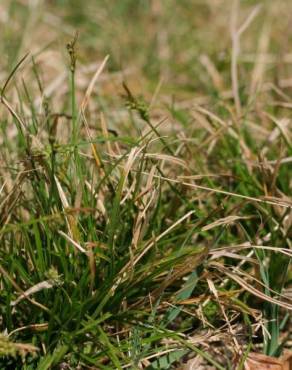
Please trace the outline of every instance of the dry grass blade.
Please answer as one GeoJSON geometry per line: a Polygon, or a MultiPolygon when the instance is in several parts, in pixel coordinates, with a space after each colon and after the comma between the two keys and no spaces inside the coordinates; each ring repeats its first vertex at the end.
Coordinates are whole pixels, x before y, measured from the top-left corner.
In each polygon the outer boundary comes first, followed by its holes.
{"type": "Polygon", "coordinates": [[[218,270],[223,273],[231,279],[238,283],[239,285],[247,291],[265,301],[276,304],[277,305],[291,311],[292,309],[292,304],[287,303],[274,298],[269,296],[255,288],[249,284],[237,274],[224,267],[220,264],[216,263],[212,263],[211,266],[215,267],[218,270]]]}
{"type": "Polygon", "coordinates": [[[11,301],[10,305],[14,307],[15,306],[22,300],[28,297],[33,294],[45,289],[51,289],[55,284],[56,283],[52,280],[45,280],[47,281],[43,281],[33,286],[21,294],[16,300],[12,301],[11,301]]]}
{"type": "MultiPolygon", "coordinates": [[[[288,200],[287,201],[273,197],[272,200],[266,200],[258,198],[247,196],[240,194],[223,190],[208,187],[182,181],[175,179],[170,178],[156,175],[155,177],[159,178],[159,179],[173,183],[180,184],[187,187],[195,189],[198,189],[214,193],[222,194],[247,200],[265,204],[276,205],[285,208],[291,208],[292,206],[292,202],[288,200]]],[[[142,172],[144,175],[149,176],[149,173],[145,172],[142,172]]]]}
{"type": "Polygon", "coordinates": [[[202,228],[202,231],[207,231],[219,226],[222,226],[232,224],[236,221],[241,220],[245,220],[253,218],[253,216],[241,216],[231,215],[217,220],[212,223],[207,225],[202,228]]]}
{"type": "MultiPolygon", "coordinates": [[[[291,127],[291,120],[286,118],[282,119],[278,119],[269,113],[265,112],[263,112],[264,115],[271,119],[274,124],[275,122],[275,124],[285,140],[290,147],[292,147],[291,134],[289,137],[289,129],[287,128],[291,127]]],[[[271,139],[271,140],[276,138],[274,136],[269,138],[271,139]]]]}
{"type": "Polygon", "coordinates": [[[9,83],[16,72],[26,59],[28,57],[29,53],[27,53],[16,65],[13,69],[12,71],[5,82],[4,85],[1,90],[1,101],[4,97],[5,91],[9,83]]]}
{"type": "Polygon", "coordinates": [[[210,290],[216,299],[221,311],[229,330],[229,332],[234,342],[235,348],[237,353],[240,353],[240,347],[238,342],[236,338],[236,336],[231,324],[225,311],[225,309],[219,298],[218,292],[213,281],[209,278],[207,278],[207,282],[210,290]]]}
{"type": "Polygon", "coordinates": [[[149,152],[145,154],[146,159],[147,158],[152,158],[164,161],[172,162],[170,163],[176,164],[186,169],[188,167],[185,161],[181,159],[174,156],[164,154],[156,153],[149,153],[149,152]]]}
{"type": "Polygon", "coordinates": [[[24,121],[22,120],[16,111],[12,107],[5,97],[2,96],[1,99],[2,104],[3,104],[14,118],[15,118],[23,132],[25,132],[26,128],[24,121]]]}
{"type": "Polygon", "coordinates": [[[93,144],[93,140],[86,117],[86,115],[85,111],[88,104],[94,87],[104,68],[109,58],[109,56],[107,55],[97,70],[92,79],[87,89],[83,100],[81,104],[81,116],[83,119],[83,123],[84,123],[88,138],[91,143],[91,148],[98,168],[101,166],[101,157],[97,150],[96,146],[93,144]]]}
{"type": "Polygon", "coordinates": [[[10,276],[6,270],[1,266],[0,267],[0,272],[7,280],[11,282],[12,286],[22,295],[24,295],[24,299],[26,299],[31,303],[36,306],[47,312],[49,312],[49,309],[40,303],[29,297],[28,297],[23,293],[25,293],[18,285],[10,276]]]}
{"type": "Polygon", "coordinates": [[[232,86],[232,90],[236,109],[237,117],[238,118],[242,117],[241,107],[241,103],[239,93],[239,85],[238,80],[239,82],[238,69],[238,59],[240,51],[240,37],[248,27],[254,19],[258,13],[261,7],[260,4],[253,9],[243,24],[238,28],[237,28],[239,8],[239,0],[233,0],[233,5],[231,19],[231,27],[232,49],[231,68],[232,86]]]}
{"type": "Polygon", "coordinates": [[[122,275],[127,272],[130,268],[135,266],[143,257],[154,245],[171,231],[177,226],[192,215],[195,211],[191,211],[189,212],[174,223],[162,233],[147,244],[146,245],[143,250],[139,255],[134,258],[133,263],[129,263],[121,270],[120,275],[122,275]]]}
{"type": "Polygon", "coordinates": [[[246,244],[235,245],[218,248],[211,250],[209,253],[215,256],[216,256],[218,252],[220,255],[223,251],[223,253],[226,251],[233,250],[231,251],[237,250],[241,251],[247,249],[256,249],[263,250],[272,251],[276,253],[280,253],[289,257],[292,257],[292,251],[289,249],[285,248],[268,246],[260,245],[253,245],[249,243],[244,243],[246,244]]]}
{"type": "Polygon", "coordinates": [[[86,254],[88,252],[81,246],[80,245],[80,244],[73,240],[70,236],[66,235],[63,231],[59,230],[59,234],[61,235],[68,241],[76,248],[81,252],[86,254]]]}
{"type": "Polygon", "coordinates": [[[215,65],[214,64],[207,55],[201,55],[200,57],[200,61],[201,63],[206,69],[211,78],[213,83],[215,87],[219,92],[223,90],[224,88],[224,83],[222,78],[215,65]]]}
{"type": "Polygon", "coordinates": [[[208,248],[205,248],[197,254],[193,255],[190,255],[181,265],[181,266],[178,264],[171,273],[167,276],[165,280],[162,281],[159,287],[151,293],[151,297],[152,295],[156,300],[161,295],[164,290],[176,281],[183,277],[192,272],[204,261],[208,254],[208,248]]]}
{"type": "Polygon", "coordinates": [[[84,113],[87,106],[94,87],[106,64],[109,58],[109,55],[107,55],[102,62],[98,68],[91,81],[87,89],[83,100],[81,104],[81,111],[84,113]]]}
{"type": "Polygon", "coordinates": [[[259,41],[258,50],[256,58],[254,67],[252,73],[250,87],[249,91],[250,93],[250,99],[252,99],[257,92],[257,91],[261,89],[261,86],[263,82],[263,80],[265,69],[265,54],[267,54],[268,49],[270,41],[271,32],[271,28],[269,23],[265,23],[265,24],[261,33],[259,41]]]}

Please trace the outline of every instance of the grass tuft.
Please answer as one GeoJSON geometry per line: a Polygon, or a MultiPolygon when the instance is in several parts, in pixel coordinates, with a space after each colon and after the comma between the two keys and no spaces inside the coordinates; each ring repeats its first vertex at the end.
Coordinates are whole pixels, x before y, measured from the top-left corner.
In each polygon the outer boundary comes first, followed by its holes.
{"type": "Polygon", "coordinates": [[[228,0],[168,2],[127,0],[121,2],[88,0],[85,7],[81,1],[51,1],[45,5],[39,1],[5,0],[0,4],[0,21],[5,29],[0,49],[4,57],[1,61],[0,130],[0,326],[0,369],[187,369],[191,367],[225,369],[243,368],[250,351],[278,357],[291,346],[291,179],[290,81],[291,63],[288,18],[292,6],[289,1],[263,3],[234,1],[233,8],[228,0]]]}

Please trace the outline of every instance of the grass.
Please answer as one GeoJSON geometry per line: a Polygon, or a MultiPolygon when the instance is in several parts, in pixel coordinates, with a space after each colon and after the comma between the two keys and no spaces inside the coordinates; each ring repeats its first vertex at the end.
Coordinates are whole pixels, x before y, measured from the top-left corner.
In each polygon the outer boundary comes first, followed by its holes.
{"type": "Polygon", "coordinates": [[[165,369],[212,365],[216,369],[240,369],[249,352],[254,351],[277,357],[291,347],[291,201],[291,63],[289,29],[289,1],[248,1],[188,1],[85,1],[52,1],[45,4],[41,1],[3,0],[0,6],[4,31],[1,37],[0,180],[0,266],[1,286],[0,309],[0,369],[165,369]]]}

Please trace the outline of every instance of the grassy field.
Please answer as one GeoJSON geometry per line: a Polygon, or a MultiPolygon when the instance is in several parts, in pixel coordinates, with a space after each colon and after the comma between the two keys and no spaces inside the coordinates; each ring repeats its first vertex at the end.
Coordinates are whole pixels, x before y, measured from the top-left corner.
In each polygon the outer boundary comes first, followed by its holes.
{"type": "Polygon", "coordinates": [[[0,131],[0,326],[0,369],[185,369],[244,369],[250,351],[278,357],[291,346],[292,274],[289,264],[292,255],[291,230],[292,220],[291,209],[292,137],[291,133],[292,85],[292,2],[288,0],[82,0],[0,0],[0,131]]]}

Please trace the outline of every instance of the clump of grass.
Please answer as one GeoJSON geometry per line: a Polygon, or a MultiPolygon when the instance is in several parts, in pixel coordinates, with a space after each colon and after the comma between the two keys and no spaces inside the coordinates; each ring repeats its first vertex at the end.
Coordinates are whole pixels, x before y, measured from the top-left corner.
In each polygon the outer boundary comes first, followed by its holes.
{"type": "MultiPolygon", "coordinates": [[[[160,82],[151,97],[147,85],[144,96],[139,95],[131,77],[116,83],[119,90],[106,95],[107,79],[117,75],[106,70],[116,63],[114,52],[88,71],[82,64],[82,42],[76,49],[76,38],[69,42],[66,77],[60,86],[54,76],[48,90],[39,57],[20,59],[6,76],[1,92],[1,120],[2,140],[0,154],[1,167],[0,210],[1,330],[4,334],[1,366],[23,369],[78,368],[117,369],[163,369],[176,368],[194,357],[219,369],[234,368],[259,344],[268,355],[279,356],[289,337],[289,315],[292,303],[285,291],[289,286],[289,264],[291,257],[291,205],[289,180],[291,156],[291,140],[285,116],[291,105],[281,105],[274,95],[287,101],[287,94],[278,86],[263,84],[262,54],[269,40],[265,31],[262,35],[256,64],[244,68],[237,50],[226,63],[218,66],[206,55],[201,58],[199,91],[205,96],[195,99],[182,77],[176,81],[173,73],[181,68],[179,63],[167,67],[170,56],[162,51],[158,71],[165,66],[163,78],[167,78],[166,87],[160,82]],[[251,82],[241,85],[240,72],[251,77],[251,82]],[[177,86],[177,99],[168,99],[173,86],[177,86]]],[[[161,30],[160,20],[170,14],[170,6],[140,6],[134,7],[138,16],[155,13],[155,26],[161,30]]],[[[259,10],[252,7],[243,24],[245,31],[259,10]]],[[[184,18],[189,2],[177,6],[177,16],[184,18]]],[[[130,0],[118,10],[122,19],[133,4],[130,0]]],[[[236,36],[231,47],[238,48],[239,37],[236,21],[232,29],[236,36]]],[[[164,39],[156,40],[160,51],[166,47],[164,39]]],[[[174,52],[179,46],[174,39],[169,49],[174,52]]],[[[208,14],[213,10],[203,4],[200,9],[208,14]]],[[[235,6],[233,16],[238,18],[239,10],[235,6]]],[[[266,8],[272,18],[274,8],[266,8]]],[[[180,26],[191,27],[188,20],[180,26]]],[[[93,14],[88,14],[89,25],[93,14]]]]}

